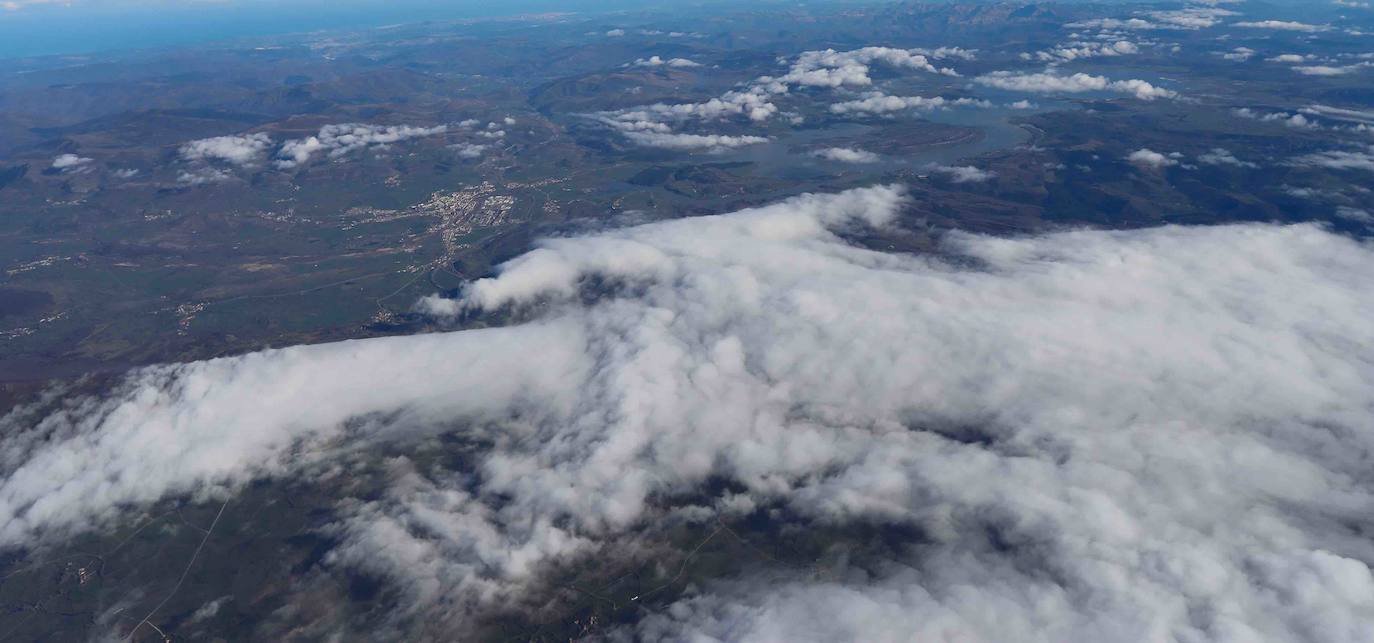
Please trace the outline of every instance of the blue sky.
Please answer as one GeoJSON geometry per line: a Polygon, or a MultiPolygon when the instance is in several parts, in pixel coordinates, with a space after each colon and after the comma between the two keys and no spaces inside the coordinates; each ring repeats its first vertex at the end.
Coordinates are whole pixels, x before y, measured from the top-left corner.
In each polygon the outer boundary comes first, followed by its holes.
{"type": "Polygon", "coordinates": [[[268,0],[0,0],[0,58],[186,45],[229,38],[339,28],[364,27],[388,24],[553,11],[585,12],[614,10],[669,4],[656,0],[268,0]]]}

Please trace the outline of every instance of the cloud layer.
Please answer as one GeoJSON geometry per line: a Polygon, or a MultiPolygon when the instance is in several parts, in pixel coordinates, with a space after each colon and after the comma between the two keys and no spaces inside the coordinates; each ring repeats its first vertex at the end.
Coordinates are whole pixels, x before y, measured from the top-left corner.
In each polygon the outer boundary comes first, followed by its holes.
{"type": "Polygon", "coordinates": [[[1371,458],[1374,454],[1374,297],[1367,286],[1374,249],[1313,226],[1243,225],[1116,232],[1078,231],[1014,238],[950,234],[942,258],[887,254],[857,247],[843,233],[896,226],[905,203],[901,190],[884,187],[800,198],[727,215],[671,221],[546,242],[465,289],[460,300],[428,298],[422,308],[440,317],[507,309],[531,320],[509,327],[301,347],[140,371],[107,397],[75,399],[39,418],[19,410],[0,423],[0,544],[18,545],[99,527],[130,505],[302,471],[348,446],[459,430],[493,444],[468,471],[436,472],[398,463],[389,493],[366,500],[342,500],[330,565],[364,568],[398,585],[408,598],[395,618],[413,628],[454,627],[472,612],[531,588],[543,563],[586,553],[607,537],[630,538],[667,511],[729,518],[772,507],[786,510],[804,528],[900,524],[923,534],[870,558],[854,543],[854,557],[823,577],[780,568],[713,582],[623,634],[627,637],[750,640],[1368,640],[1374,613],[1371,458]]]}
{"type": "Polygon", "coordinates": [[[291,169],[306,163],[316,153],[323,152],[331,158],[337,158],[359,149],[444,133],[448,130],[447,126],[420,127],[404,125],[396,126],[384,126],[368,124],[348,123],[324,125],[317,135],[285,142],[277,154],[276,166],[281,169],[291,169]]]}
{"type": "Polygon", "coordinates": [[[1178,97],[1176,92],[1156,86],[1146,81],[1137,79],[1114,81],[1104,77],[1081,73],[1066,75],[1049,72],[1020,74],[1007,71],[996,71],[973,79],[976,83],[1010,91],[1040,93],[1116,92],[1133,95],[1142,100],[1178,97]]]}

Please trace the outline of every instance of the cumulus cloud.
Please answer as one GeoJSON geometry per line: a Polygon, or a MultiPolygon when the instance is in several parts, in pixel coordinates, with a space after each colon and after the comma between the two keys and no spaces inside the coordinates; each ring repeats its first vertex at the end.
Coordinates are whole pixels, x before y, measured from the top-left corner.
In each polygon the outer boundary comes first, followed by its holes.
{"type": "Polygon", "coordinates": [[[1150,19],[1134,18],[1119,19],[1115,18],[1093,19],[1066,24],[1066,28],[1079,29],[1140,30],[1167,29],[1195,30],[1212,27],[1218,24],[1223,17],[1239,15],[1233,11],[1211,7],[1195,7],[1178,10],[1144,12],[1144,16],[1150,19]]]}
{"type": "Polygon", "coordinates": [[[107,397],[74,399],[36,417],[21,409],[0,421],[0,543],[22,545],[102,526],[125,508],[215,485],[231,490],[258,476],[283,476],[330,457],[332,445],[404,441],[438,431],[459,431],[492,444],[461,471],[433,471],[397,461],[385,494],[340,501],[328,565],[362,568],[404,592],[395,614],[420,628],[501,602],[528,586],[543,562],[577,556],[610,537],[630,538],[680,501],[727,520],[743,505],[778,508],[796,517],[798,529],[838,527],[839,562],[817,570],[766,569],[711,583],[622,634],[638,639],[1142,641],[1362,640],[1374,608],[1373,548],[1368,539],[1374,412],[1373,248],[1312,226],[1247,225],[1069,232],[1008,238],[953,233],[939,257],[896,255],[855,247],[844,230],[895,225],[903,208],[900,190],[877,188],[797,199],[728,215],[683,219],[549,241],[464,289],[462,300],[431,302],[432,311],[525,310],[530,321],[507,327],[299,347],[139,371],[107,397]],[[843,536],[846,526],[903,527],[890,546],[843,536]],[[713,496],[722,485],[746,503],[713,496]]]}
{"type": "Polygon", "coordinates": [[[704,150],[715,151],[764,143],[770,140],[766,137],[745,135],[739,136],[703,134],[665,133],[654,131],[634,131],[624,133],[631,141],[644,146],[680,150],[704,150]]]}
{"type": "Polygon", "coordinates": [[[488,145],[468,143],[461,143],[449,147],[455,150],[459,157],[464,158],[480,158],[490,146],[488,145]]]}
{"type": "Polygon", "coordinates": [[[1243,161],[1234,156],[1230,151],[1223,148],[1214,148],[1208,152],[1198,156],[1198,161],[1203,164],[1210,165],[1222,165],[1249,168],[1258,168],[1257,164],[1247,161],[1243,161]]]}
{"type": "Polygon", "coordinates": [[[306,163],[315,153],[324,152],[331,158],[338,158],[357,150],[372,146],[389,144],[443,133],[447,131],[447,126],[421,127],[404,125],[396,126],[384,126],[368,124],[348,123],[324,125],[317,135],[302,139],[295,139],[285,142],[277,153],[276,166],[282,169],[291,169],[306,163]]]}
{"type": "Polygon", "coordinates": [[[1223,53],[1222,58],[1239,62],[1243,62],[1247,61],[1257,53],[1256,50],[1246,47],[1236,47],[1231,52],[1223,53]]]}
{"type": "Polygon", "coordinates": [[[1007,71],[996,71],[974,78],[974,82],[980,84],[1010,91],[1038,93],[1059,93],[1114,92],[1133,95],[1140,100],[1153,100],[1157,98],[1174,98],[1178,96],[1176,92],[1156,86],[1146,81],[1137,79],[1114,81],[1105,77],[1079,73],[1071,75],[1061,75],[1051,72],[1019,74],[1007,71]]]}
{"type": "Polygon", "coordinates": [[[1266,113],[1247,108],[1232,109],[1232,113],[1243,118],[1253,119],[1265,122],[1277,122],[1296,129],[1317,129],[1319,125],[1301,113],[1277,112],[1266,113]]]}
{"type": "Polygon", "coordinates": [[[1121,19],[1111,18],[1101,18],[1074,22],[1066,24],[1065,28],[1078,29],[1156,29],[1161,27],[1157,24],[1138,18],[1121,19]]]}
{"type": "Polygon", "coordinates": [[[92,163],[94,159],[73,154],[62,154],[54,158],[51,164],[51,168],[63,171],[82,167],[92,163]]]}
{"type": "Polygon", "coordinates": [[[926,166],[926,170],[948,177],[953,183],[975,183],[988,181],[997,175],[993,172],[984,170],[971,166],[953,166],[933,164],[926,166]]]}
{"type": "Polygon", "coordinates": [[[1292,21],[1270,20],[1264,20],[1262,21],[1250,21],[1233,23],[1236,27],[1312,33],[1327,31],[1330,27],[1322,25],[1315,25],[1292,21]]]}
{"type": "Polygon", "coordinates": [[[1221,22],[1221,18],[1238,15],[1235,11],[1215,8],[1189,8],[1180,10],[1149,12],[1148,15],[1165,27],[1192,30],[1212,27],[1221,22]]]}
{"type": "Polygon", "coordinates": [[[937,68],[930,60],[948,57],[963,57],[969,53],[962,49],[912,50],[884,47],[865,47],[855,50],[839,52],[833,49],[804,52],[798,56],[786,75],[775,79],[767,77],[759,80],[763,85],[775,81],[790,85],[826,87],[855,86],[865,86],[873,84],[869,74],[871,65],[878,63],[900,69],[912,69],[958,77],[957,72],[949,68],[937,68]]]}
{"type": "Polygon", "coordinates": [[[813,155],[823,159],[839,162],[854,163],[871,163],[876,162],[881,158],[876,154],[868,151],[850,148],[831,147],[813,152],[813,155]]]}
{"type": "Polygon", "coordinates": [[[870,92],[857,99],[833,104],[828,108],[832,113],[839,114],[881,114],[911,109],[922,110],[932,110],[958,106],[990,107],[991,103],[985,100],[967,98],[947,99],[943,97],[893,96],[878,92],[870,92]]]}
{"type": "Polygon", "coordinates": [[[683,58],[674,58],[665,60],[659,56],[655,55],[648,58],[643,58],[637,59],[629,66],[644,67],[665,67],[683,68],[700,67],[702,65],[691,60],[683,58]]]}
{"type": "Polygon", "coordinates": [[[899,69],[909,69],[956,76],[957,72],[949,68],[937,68],[931,61],[952,58],[967,60],[974,58],[973,51],[957,48],[915,49],[899,49],[884,47],[867,47],[850,51],[822,50],[803,52],[790,62],[787,73],[777,76],[761,76],[742,87],[702,102],[670,104],[659,103],[591,115],[604,124],[625,134],[630,140],[644,144],[674,140],[664,137],[674,132],[674,126],[685,121],[709,121],[730,118],[745,118],[754,123],[767,121],[780,112],[773,99],[799,88],[830,89],[864,87],[872,84],[870,73],[872,65],[880,64],[899,69]]]}
{"type": "Polygon", "coordinates": [[[1178,161],[1174,157],[1174,155],[1168,155],[1151,150],[1146,148],[1142,148],[1131,153],[1125,157],[1128,162],[1139,166],[1157,169],[1177,165],[1178,161]]]}
{"type": "Polygon", "coordinates": [[[234,178],[233,174],[223,169],[217,168],[203,167],[197,169],[179,172],[177,178],[177,182],[184,185],[194,186],[229,181],[234,178]]]}
{"type": "Polygon", "coordinates": [[[1374,67],[1374,62],[1365,62],[1336,66],[1330,65],[1318,65],[1296,66],[1291,69],[1301,74],[1312,76],[1339,76],[1351,74],[1366,68],[1374,67]]]}
{"type": "Polygon", "coordinates": [[[251,134],[215,137],[192,141],[180,147],[180,153],[183,159],[190,161],[220,160],[236,165],[253,165],[265,155],[272,144],[269,134],[260,132],[251,134]]]}
{"type": "Polygon", "coordinates": [[[1140,50],[1138,44],[1125,40],[1118,40],[1113,42],[1088,42],[1076,41],[1061,45],[1053,49],[1037,52],[1033,57],[1039,60],[1047,62],[1067,62],[1081,59],[1105,56],[1109,57],[1138,54],[1140,50]]]}

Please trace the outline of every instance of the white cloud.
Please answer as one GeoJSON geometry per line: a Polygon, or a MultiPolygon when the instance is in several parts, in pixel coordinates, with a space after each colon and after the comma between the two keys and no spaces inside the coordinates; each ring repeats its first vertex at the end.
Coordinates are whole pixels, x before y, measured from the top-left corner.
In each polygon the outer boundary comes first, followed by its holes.
{"type": "Polygon", "coordinates": [[[663,133],[654,131],[633,131],[624,133],[631,141],[644,146],[680,150],[706,150],[715,151],[769,142],[769,138],[749,135],[739,136],[708,134],[663,133]]]}
{"type": "Polygon", "coordinates": [[[260,132],[251,134],[215,137],[191,141],[180,148],[181,158],[191,161],[220,160],[237,165],[251,165],[257,163],[266,153],[273,143],[268,134],[260,132]]]}
{"type": "Polygon", "coordinates": [[[1374,125],[1374,110],[1365,110],[1342,108],[1318,104],[1312,104],[1300,110],[1301,112],[1336,120],[1365,124],[1374,125]]]}
{"type": "Polygon", "coordinates": [[[984,170],[971,166],[952,166],[933,164],[925,167],[930,171],[947,176],[953,183],[985,182],[997,176],[994,172],[984,170]]]}
{"type": "Polygon", "coordinates": [[[997,71],[974,78],[976,83],[1011,91],[1042,93],[1053,93],[1114,92],[1130,94],[1142,100],[1152,100],[1158,98],[1176,98],[1178,93],[1155,86],[1147,81],[1135,79],[1120,81],[1114,81],[1105,77],[1079,73],[1067,76],[1049,72],[1018,74],[1007,71],[997,71]]]}
{"type": "MultiPolygon", "coordinates": [[[[604,124],[625,134],[630,140],[645,144],[658,144],[689,141],[693,139],[670,137],[674,124],[690,120],[718,120],[735,117],[744,117],[755,123],[767,121],[780,111],[771,100],[801,87],[835,88],[868,86],[873,83],[869,74],[872,64],[882,64],[899,69],[911,69],[956,76],[953,69],[935,67],[931,61],[948,58],[973,59],[973,52],[959,48],[917,49],[906,50],[883,47],[867,47],[841,53],[832,49],[802,52],[790,65],[786,74],[779,76],[762,76],[743,87],[702,102],[673,104],[660,103],[591,115],[604,124]]],[[[699,138],[704,135],[690,134],[681,136],[699,138]]]]}
{"type": "Polygon", "coordinates": [[[1224,165],[1248,168],[1258,168],[1257,164],[1247,161],[1243,161],[1234,156],[1234,154],[1223,148],[1214,148],[1210,151],[1198,156],[1198,162],[1209,165],[1224,165]]]}
{"type": "Polygon", "coordinates": [[[1149,16],[1160,22],[1163,27],[1193,30],[1212,27],[1219,23],[1221,18],[1238,15],[1237,13],[1229,10],[1210,8],[1190,8],[1181,10],[1149,12],[1149,16]]]}
{"type": "Polygon", "coordinates": [[[903,208],[898,190],[872,189],[795,200],[726,216],[687,218],[547,242],[465,289],[463,301],[438,308],[473,310],[525,306],[531,321],[509,327],[307,346],[139,371],[107,398],[76,398],[41,419],[19,411],[0,422],[0,543],[30,543],[106,526],[113,516],[161,498],[329,463],[336,444],[366,455],[373,440],[404,446],[439,430],[493,444],[456,472],[396,462],[385,494],[339,501],[327,565],[365,568],[403,593],[390,617],[460,632],[463,615],[493,604],[505,607],[534,583],[543,563],[607,554],[600,542],[631,543],[677,503],[692,502],[708,518],[750,503],[796,517],[793,529],[830,528],[837,556],[805,570],[736,568],[733,582],[694,582],[695,591],[625,638],[693,640],[693,634],[731,640],[1358,641],[1374,608],[1373,547],[1364,531],[1374,493],[1367,466],[1374,449],[1374,295],[1368,287],[1374,248],[1311,226],[1250,225],[1069,232],[1008,238],[953,234],[943,244],[944,258],[879,253],[853,246],[838,231],[896,223],[903,208]],[[915,540],[845,537],[850,526],[920,533],[915,540]],[[590,282],[633,285],[598,297],[581,289],[590,282]],[[717,480],[736,490],[732,498],[710,496],[717,480]]]}
{"type": "Polygon", "coordinates": [[[1242,62],[1248,61],[1251,58],[1257,53],[1256,51],[1247,47],[1236,47],[1230,52],[1221,55],[1224,59],[1242,62]]]}
{"type": "Polygon", "coordinates": [[[1232,113],[1240,117],[1267,122],[1278,122],[1296,129],[1316,129],[1320,127],[1318,123],[1314,122],[1301,113],[1292,113],[1282,112],[1264,113],[1248,108],[1232,109],[1232,113]]]}
{"type": "Polygon", "coordinates": [[[1095,19],[1070,23],[1064,26],[1071,29],[1102,29],[1117,30],[1121,29],[1136,30],[1170,29],[1194,30],[1212,27],[1219,23],[1221,18],[1238,14],[1232,11],[1214,8],[1189,8],[1180,10],[1146,12],[1145,15],[1151,19],[1131,18],[1123,19],[1111,18],[1095,19]]]}
{"type": "Polygon", "coordinates": [[[887,95],[881,92],[870,92],[858,99],[832,104],[829,109],[832,113],[839,114],[859,113],[880,114],[910,109],[931,110],[960,106],[990,107],[991,103],[984,100],[969,98],[947,99],[943,97],[899,96],[887,95]]]}
{"type": "Polygon", "coordinates": [[[480,158],[489,147],[489,145],[466,143],[462,143],[449,146],[456,151],[459,157],[464,158],[480,158]]]}
{"type": "Polygon", "coordinates": [[[878,63],[901,69],[911,69],[953,76],[959,76],[952,68],[936,68],[931,61],[964,50],[909,50],[884,47],[865,47],[855,50],[841,52],[832,49],[804,52],[798,56],[786,75],[776,78],[768,77],[760,78],[757,82],[764,85],[776,84],[837,88],[843,86],[867,86],[873,84],[869,74],[871,64],[878,63]]]}
{"type": "Polygon", "coordinates": [[[1334,169],[1349,169],[1362,170],[1374,172],[1374,145],[1361,150],[1333,150],[1301,156],[1294,160],[1294,164],[1334,169]]]}
{"type": "Polygon", "coordinates": [[[59,170],[65,170],[77,168],[87,165],[93,162],[93,158],[81,157],[75,154],[66,153],[55,157],[51,164],[51,168],[59,170]]]}
{"type": "Polygon", "coordinates": [[[447,126],[421,127],[405,125],[395,126],[384,126],[368,124],[347,123],[324,125],[317,135],[285,142],[277,154],[276,166],[282,169],[290,169],[305,164],[316,152],[326,152],[330,158],[338,158],[356,150],[371,146],[388,144],[416,138],[440,134],[447,131],[447,126]]]}
{"type": "Polygon", "coordinates": [[[604,36],[611,37],[620,37],[624,36],[626,32],[622,29],[613,29],[605,32],[604,36]]]}
{"type": "Polygon", "coordinates": [[[1270,20],[1264,20],[1262,21],[1238,22],[1233,25],[1237,27],[1313,33],[1330,30],[1330,27],[1323,25],[1315,25],[1292,21],[1270,20]]]}
{"type": "Polygon", "coordinates": [[[1066,24],[1065,28],[1076,29],[1130,29],[1134,30],[1141,29],[1159,29],[1160,25],[1138,18],[1121,19],[1109,18],[1093,19],[1066,24]]]}
{"type": "Polygon", "coordinates": [[[855,163],[870,163],[877,162],[881,158],[876,154],[868,151],[850,148],[831,147],[813,152],[813,155],[824,159],[838,162],[855,163]]]}
{"type": "Polygon", "coordinates": [[[683,58],[674,58],[666,60],[656,55],[646,58],[637,59],[629,65],[640,67],[659,67],[663,66],[679,68],[701,67],[702,65],[691,60],[683,58]]]}
{"type": "Polygon", "coordinates": [[[1291,68],[1300,74],[1314,76],[1338,76],[1351,74],[1366,68],[1374,67],[1374,62],[1361,62],[1348,65],[1339,66],[1323,65],[1299,66],[1291,68]]]}
{"type": "Polygon", "coordinates": [[[1077,41],[1059,45],[1053,49],[1037,52],[1033,58],[1047,62],[1056,63],[1103,56],[1111,57],[1138,54],[1140,50],[1138,44],[1125,40],[1117,40],[1113,42],[1087,42],[1077,41]]]}
{"type": "Polygon", "coordinates": [[[1125,159],[1133,164],[1154,169],[1177,165],[1178,161],[1169,155],[1157,152],[1146,148],[1142,148],[1131,153],[1125,159]]]}
{"type": "Polygon", "coordinates": [[[178,172],[177,182],[186,185],[194,186],[229,181],[234,178],[233,174],[223,169],[206,167],[196,169],[178,172]]]}
{"type": "Polygon", "coordinates": [[[1302,63],[1312,58],[1312,55],[1288,54],[1282,54],[1266,59],[1271,62],[1288,63],[1302,63]]]}
{"type": "Polygon", "coordinates": [[[1339,206],[1336,210],[1336,215],[1340,218],[1361,223],[1370,224],[1374,224],[1374,214],[1365,209],[1346,206],[1339,206]]]}

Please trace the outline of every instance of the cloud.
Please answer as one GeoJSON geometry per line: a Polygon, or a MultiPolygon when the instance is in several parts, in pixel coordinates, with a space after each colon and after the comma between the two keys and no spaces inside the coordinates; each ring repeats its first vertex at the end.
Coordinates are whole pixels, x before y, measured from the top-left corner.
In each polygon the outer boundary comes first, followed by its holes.
{"type": "Polygon", "coordinates": [[[878,92],[871,92],[858,99],[831,104],[829,109],[832,113],[839,114],[859,113],[864,114],[880,114],[910,109],[931,110],[960,106],[990,107],[991,103],[984,100],[969,98],[947,99],[943,97],[893,96],[878,92]]]}
{"type": "Polygon", "coordinates": [[[1039,73],[1018,74],[1007,71],[996,71],[973,79],[975,83],[1011,91],[1038,93],[1054,93],[1115,92],[1133,95],[1140,100],[1153,100],[1157,98],[1174,98],[1178,96],[1176,92],[1155,86],[1143,80],[1134,79],[1121,81],[1113,81],[1105,77],[1079,73],[1067,76],[1049,72],[1039,73]]]}
{"type": "Polygon", "coordinates": [[[632,131],[625,134],[631,141],[644,146],[680,150],[703,150],[718,151],[726,149],[765,143],[771,140],[765,137],[744,135],[738,136],[707,134],[664,133],[652,131],[632,131]]]}
{"type": "Polygon", "coordinates": [[[1313,57],[1311,55],[1289,54],[1282,54],[1266,59],[1271,62],[1288,63],[1302,63],[1313,57]]]}
{"type": "Polygon", "coordinates": [[[1131,152],[1125,159],[1129,162],[1139,166],[1157,169],[1165,167],[1177,165],[1178,161],[1172,155],[1168,155],[1144,148],[1131,152]]]}
{"type": "Polygon", "coordinates": [[[846,232],[902,224],[901,190],[876,188],[796,199],[728,215],[679,219],[545,242],[433,310],[520,310],[526,322],[506,327],[298,347],[138,371],[108,396],[72,398],[41,414],[20,410],[0,420],[0,543],[30,543],[101,527],[124,512],[172,495],[229,492],[257,477],[296,475],[348,448],[366,458],[380,441],[400,450],[440,431],[491,444],[456,471],[395,459],[383,494],[338,499],[328,568],[361,568],[389,582],[404,597],[386,617],[431,638],[462,630],[463,618],[536,589],[542,563],[611,555],[598,543],[631,543],[677,508],[731,521],[754,505],[794,533],[832,545],[832,555],[802,570],[731,565],[732,580],[701,579],[676,605],[655,609],[625,639],[1140,641],[1360,640],[1374,606],[1368,463],[1374,448],[1374,296],[1368,287],[1374,248],[1312,226],[1246,225],[1068,232],[1014,237],[949,234],[936,257],[889,254],[854,246],[846,232]]]}
{"type": "Polygon", "coordinates": [[[190,161],[221,160],[236,165],[244,166],[255,164],[266,154],[272,143],[268,134],[260,132],[246,135],[223,136],[196,140],[183,145],[179,150],[183,159],[190,161]]]}
{"type": "Polygon", "coordinates": [[[1159,29],[1160,25],[1138,18],[1122,19],[1106,18],[1074,22],[1063,25],[1067,28],[1074,29],[1159,29]]]}
{"type": "Polygon", "coordinates": [[[177,182],[186,185],[195,186],[229,181],[233,179],[234,175],[224,169],[205,167],[192,170],[179,172],[177,178],[177,182]]]}
{"type": "Polygon", "coordinates": [[[1117,30],[1121,29],[1138,30],[1170,29],[1194,30],[1212,27],[1219,23],[1221,18],[1239,14],[1229,10],[1213,8],[1190,8],[1179,10],[1145,12],[1144,15],[1151,19],[1133,18],[1122,19],[1112,18],[1093,19],[1071,23],[1064,26],[1073,29],[1100,29],[1117,30]]]}
{"type": "Polygon", "coordinates": [[[81,157],[75,154],[66,153],[55,157],[51,164],[51,168],[64,171],[70,169],[80,168],[93,162],[94,159],[86,157],[81,157]]]}
{"type": "Polygon", "coordinates": [[[29,6],[33,6],[51,4],[69,4],[71,0],[6,0],[0,3],[0,9],[8,11],[17,11],[29,6]]]}
{"type": "Polygon", "coordinates": [[[1320,127],[1318,123],[1314,122],[1301,113],[1290,113],[1284,112],[1262,113],[1249,108],[1232,109],[1232,113],[1243,118],[1253,119],[1265,122],[1279,122],[1289,127],[1300,129],[1316,129],[1320,127]]]}
{"type": "Polygon", "coordinates": [[[1348,65],[1338,66],[1323,65],[1301,66],[1296,66],[1291,69],[1301,74],[1312,76],[1338,76],[1351,74],[1366,68],[1374,67],[1374,62],[1361,62],[1348,65]]]}
{"type": "Polygon", "coordinates": [[[1354,169],[1374,172],[1374,145],[1362,150],[1333,150],[1300,156],[1292,162],[1297,165],[1335,169],[1354,169]]]}
{"type": "MultiPolygon", "coordinates": [[[[1039,60],[1054,63],[1065,62],[1082,59],[1105,56],[1109,57],[1138,54],[1140,50],[1138,45],[1126,40],[1118,40],[1113,42],[1087,42],[1077,41],[1057,46],[1053,49],[1037,52],[1033,57],[1039,60]]],[[[1032,58],[1028,55],[1023,57],[1032,58]]]]}
{"type": "Polygon", "coordinates": [[[1330,26],[1308,24],[1299,22],[1275,20],[1265,20],[1261,21],[1237,22],[1233,26],[1245,28],[1277,30],[1284,31],[1291,31],[1309,33],[1315,33],[1329,30],[1330,26]]]}
{"type": "Polygon", "coordinates": [[[352,123],[324,125],[317,135],[302,139],[296,139],[285,142],[277,153],[276,166],[281,169],[291,169],[306,163],[316,152],[324,152],[331,158],[338,158],[356,150],[371,146],[387,144],[444,133],[449,129],[446,125],[423,127],[405,125],[391,126],[352,123]]]}
{"type": "Polygon", "coordinates": [[[867,86],[872,84],[869,73],[871,64],[880,63],[893,67],[918,70],[952,76],[959,75],[951,68],[937,68],[931,62],[932,58],[951,56],[957,51],[960,58],[967,52],[958,49],[940,50],[909,50],[884,47],[865,47],[855,50],[841,52],[833,49],[804,52],[798,56],[786,75],[775,79],[770,77],[758,79],[760,84],[770,84],[774,82],[790,85],[837,88],[843,86],[867,86]]]}
{"type": "Polygon", "coordinates": [[[1212,165],[1224,165],[1248,168],[1256,168],[1259,166],[1253,162],[1243,161],[1234,156],[1234,154],[1223,148],[1214,148],[1210,151],[1198,156],[1198,161],[1203,164],[1212,165]]]}
{"type": "Polygon", "coordinates": [[[972,183],[988,181],[997,175],[993,172],[984,170],[971,166],[952,166],[933,164],[925,167],[930,171],[947,176],[953,183],[972,183]]]}
{"type": "Polygon", "coordinates": [[[897,49],[885,47],[866,47],[859,49],[841,52],[832,49],[802,52],[790,63],[787,73],[780,76],[761,76],[740,88],[702,102],[671,104],[661,103],[593,114],[598,121],[625,134],[630,140],[642,143],[672,141],[664,136],[673,132],[672,125],[691,120],[711,121],[743,116],[753,123],[762,123],[780,112],[772,101],[776,97],[790,93],[793,89],[807,87],[825,89],[868,86],[873,83],[869,73],[873,64],[881,64],[899,69],[910,69],[955,76],[957,72],[948,68],[936,68],[931,61],[952,58],[970,60],[975,57],[972,51],[959,48],[915,49],[897,49]]]}
{"type": "Polygon", "coordinates": [[[620,37],[624,36],[626,32],[622,29],[613,29],[605,32],[604,36],[611,37],[620,37]]]}
{"type": "Polygon", "coordinates": [[[466,143],[462,143],[449,146],[456,151],[459,157],[464,158],[480,158],[489,147],[489,145],[466,143]]]}
{"type": "Polygon", "coordinates": [[[644,58],[636,59],[630,66],[643,67],[657,67],[664,66],[678,68],[682,68],[701,67],[702,65],[688,59],[682,58],[675,58],[667,60],[662,59],[660,56],[655,55],[648,58],[644,58]]]}
{"type": "Polygon", "coordinates": [[[1338,206],[1336,210],[1337,217],[1348,220],[1366,224],[1374,224],[1374,214],[1365,209],[1346,206],[1338,206]]]}
{"type": "Polygon", "coordinates": [[[1300,110],[1304,113],[1320,116],[1331,119],[1349,122],[1374,125],[1374,110],[1365,110],[1342,108],[1318,104],[1312,104],[1300,110]]]}
{"type": "Polygon", "coordinates": [[[851,163],[870,163],[877,162],[881,158],[876,154],[868,151],[850,148],[831,147],[813,152],[814,156],[831,161],[851,163]]]}
{"type": "Polygon", "coordinates": [[[1231,52],[1222,54],[1222,57],[1225,59],[1239,62],[1243,62],[1247,61],[1257,53],[1255,50],[1245,47],[1236,47],[1231,52]]]}

